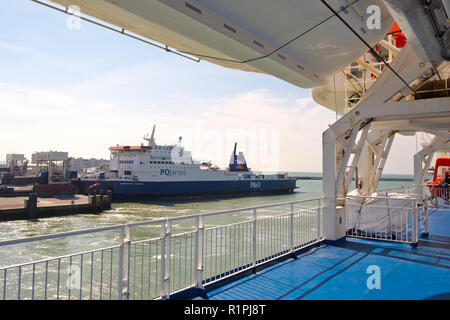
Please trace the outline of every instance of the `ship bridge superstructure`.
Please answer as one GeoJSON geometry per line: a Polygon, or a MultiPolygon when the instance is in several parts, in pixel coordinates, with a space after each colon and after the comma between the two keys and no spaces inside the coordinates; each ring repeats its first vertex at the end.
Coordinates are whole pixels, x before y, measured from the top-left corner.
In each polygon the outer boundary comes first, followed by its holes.
{"type": "Polygon", "coordinates": [[[178,144],[170,145],[158,145],[155,140],[155,126],[154,126],[150,137],[145,136],[144,140],[148,141],[148,145],[132,146],[116,146],[108,148],[111,152],[110,161],[110,171],[108,176],[114,178],[121,178],[139,180],[143,173],[149,171],[154,171],[159,168],[163,167],[163,170],[174,170],[180,168],[191,170],[200,169],[200,164],[193,161],[190,151],[186,151],[180,146],[181,136],[178,144]]]}

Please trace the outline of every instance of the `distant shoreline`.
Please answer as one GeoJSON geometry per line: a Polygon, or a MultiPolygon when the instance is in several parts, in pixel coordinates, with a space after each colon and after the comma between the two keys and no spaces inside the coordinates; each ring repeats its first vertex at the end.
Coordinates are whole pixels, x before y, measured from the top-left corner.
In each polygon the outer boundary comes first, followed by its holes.
{"type": "MultiPolygon", "coordinates": [[[[400,181],[398,182],[405,181],[409,181],[411,182],[415,180],[412,178],[394,178],[380,177],[379,181],[400,181]]],[[[324,179],[322,177],[304,176],[289,176],[292,177],[296,178],[299,180],[320,180],[324,179]]]]}

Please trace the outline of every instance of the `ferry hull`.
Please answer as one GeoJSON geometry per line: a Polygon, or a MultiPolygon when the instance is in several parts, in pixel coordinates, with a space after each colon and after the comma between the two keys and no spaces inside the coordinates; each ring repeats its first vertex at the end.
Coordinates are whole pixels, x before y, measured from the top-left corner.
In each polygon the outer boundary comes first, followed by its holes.
{"type": "Polygon", "coordinates": [[[292,192],[296,187],[296,179],[284,179],[282,180],[260,180],[216,181],[189,181],[165,182],[161,181],[149,182],[135,181],[113,180],[84,180],[72,181],[77,189],[77,193],[88,194],[92,189],[88,188],[96,183],[95,192],[101,192],[112,191],[113,198],[147,198],[180,197],[201,197],[227,195],[271,194],[272,193],[285,193],[292,192]]]}

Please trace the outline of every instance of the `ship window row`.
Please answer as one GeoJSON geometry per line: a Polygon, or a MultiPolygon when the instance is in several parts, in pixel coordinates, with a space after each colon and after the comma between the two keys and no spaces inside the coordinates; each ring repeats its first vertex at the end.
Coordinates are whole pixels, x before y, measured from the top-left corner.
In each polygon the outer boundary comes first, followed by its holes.
{"type": "Polygon", "coordinates": [[[119,163],[124,164],[131,164],[135,162],[132,160],[120,160],[119,163]]]}
{"type": "MultiPolygon", "coordinates": [[[[148,161],[149,164],[170,164],[175,165],[175,163],[171,161],[148,161]]],[[[134,160],[120,160],[119,163],[122,164],[133,164],[134,162],[134,160]]],[[[181,165],[185,165],[184,161],[178,164],[181,165]]],[[[141,160],[140,164],[144,164],[141,160]]]]}
{"type": "Polygon", "coordinates": [[[170,146],[155,146],[154,149],[165,149],[166,150],[171,149],[174,147],[170,146]]]}
{"type": "Polygon", "coordinates": [[[149,161],[150,164],[175,164],[174,162],[168,161],[149,161]]]}

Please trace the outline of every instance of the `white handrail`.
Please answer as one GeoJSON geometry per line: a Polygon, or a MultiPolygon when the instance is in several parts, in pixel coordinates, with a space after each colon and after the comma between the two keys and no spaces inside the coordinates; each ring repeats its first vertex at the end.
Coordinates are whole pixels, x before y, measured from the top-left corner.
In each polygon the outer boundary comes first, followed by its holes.
{"type": "Polygon", "coordinates": [[[83,235],[108,231],[119,231],[119,240],[117,245],[42,259],[6,266],[0,268],[0,297],[4,299],[15,295],[15,289],[19,292],[16,296],[20,299],[29,297],[25,294],[29,285],[27,276],[31,271],[32,281],[32,299],[36,297],[34,293],[45,289],[45,299],[47,299],[47,288],[55,292],[50,296],[66,299],[92,297],[93,288],[98,285],[101,298],[104,288],[111,298],[124,299],[133,299],[137,294],[142,296],[145,286],[148,298],[166,299],[175,292],[194,287],[202,289],[204,285],[225,279],[237,273],[245,271],[286,255],[293,254],[298,250],[321,241],[321,211],[323,197],[309,199],[213,212],[170,218],[165,218],[133,223],[72,231],[53,234],[1,241],[0,248],[7,246],[66,237],[83,235]],[[248,211],[251,215],[249,220],[204,228],[204,217],[248,211]],[[160,236],[149,239],[132,241],[132,228],[146,225],[160,225],[160,236]],[[84,269],[90,277],[86,284],[88,290],[82,295],[83,286],[73,291],[68,284],[72,276],[72,268],[79,268],[81,282],[84,269]],[[172,222],[194,218],[195,230],[172,235],[172,222]],[[281,207],[287,210],[277,210],[269,215],[263,214],[258,216],[257,209],[281,207]],[[303,208],[294,205],[313,202],[303,208]],[[146,271],[148,282],[144,283],[144,267],[146,271]],[[45,280],[38,277],[45,274],[45,280]]]}
{"type": "Polygon", "coordinates": [[[191,219],[201,216],[203,217],[210,216],[233,213],[237,212],[250,211],[254,209],[260,209],[286,205],[302,203],[315,201],[324,199],[324,197],[319,197],[315,198],[286,202],[264,205],[262,206],[248,207],[228,210],[196,214],[176,217],[168,218],[164,218],[132,223],[94,228],[84,229],[78,230],[45,235],[21,238],[0,241],[0,247],[3,246],[29,242],[46,240],[70,236],[80,235],[90,233],[95,233],[122,229],[142,226],[147,225],[160,224],[167,221],[170,222],[191,219]]]}
{"type": "Polygon", "coordinates": [[[0,241],[0,247],[3,246],[16,244],[20,244],[29,242],[46,240],[64,237],[70,236],[74,236],[91,233],[95,233],[108,231],[124,229],[126,225],[115,225],[111,226],[101,227],[96,228],[84,229],[72,231],[58,233],[46,235],[37,236],[21,238],[0,241]]]}

